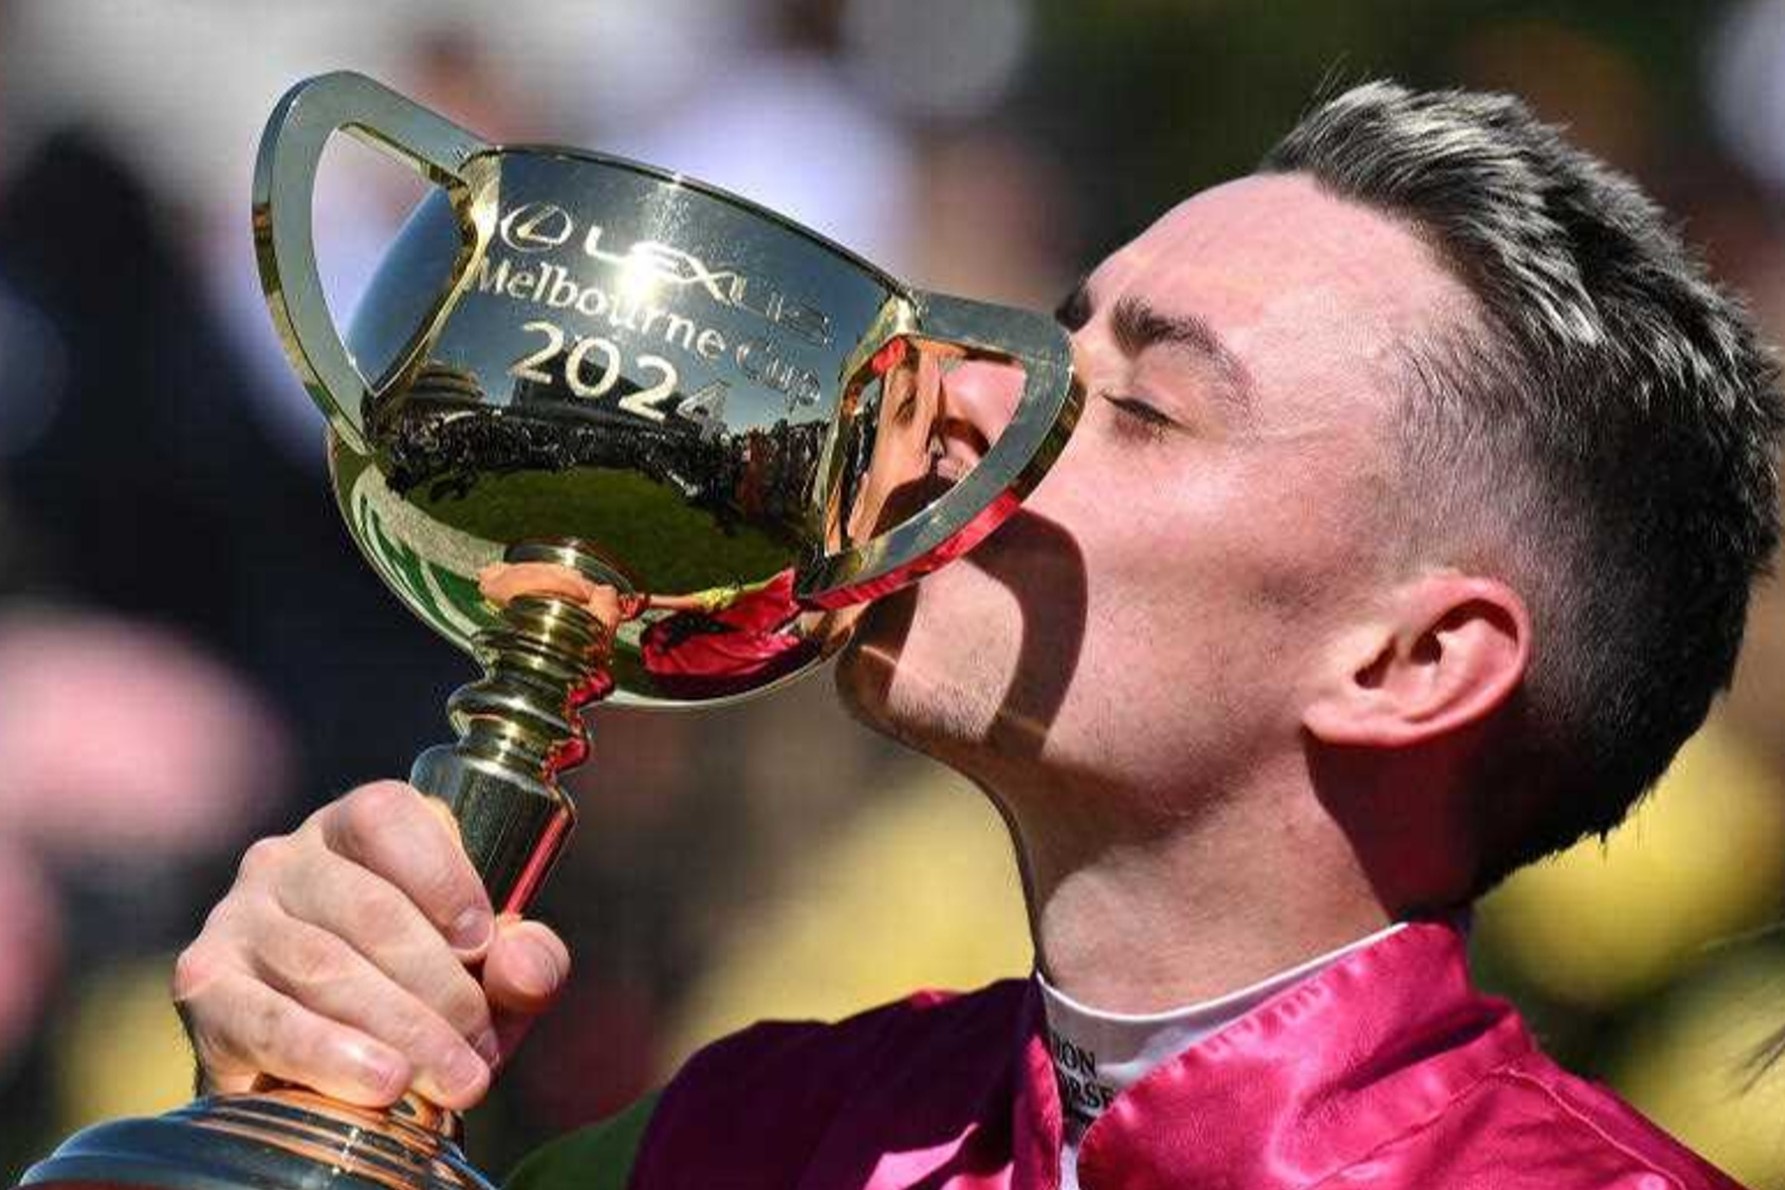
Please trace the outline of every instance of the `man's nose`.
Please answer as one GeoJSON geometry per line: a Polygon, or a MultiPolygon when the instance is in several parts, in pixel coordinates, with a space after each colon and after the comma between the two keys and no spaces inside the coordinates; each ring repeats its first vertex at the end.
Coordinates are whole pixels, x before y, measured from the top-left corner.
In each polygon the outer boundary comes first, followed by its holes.
{"type": "Polygon", "coordinates": [[[944,374],[935,435],[948,453],[969,462],[975,462],[1001,433],[1013,417],[1022,393],[1024,373],[1020,365],[992,360],[972,359],[958,362],[944,374]]]}

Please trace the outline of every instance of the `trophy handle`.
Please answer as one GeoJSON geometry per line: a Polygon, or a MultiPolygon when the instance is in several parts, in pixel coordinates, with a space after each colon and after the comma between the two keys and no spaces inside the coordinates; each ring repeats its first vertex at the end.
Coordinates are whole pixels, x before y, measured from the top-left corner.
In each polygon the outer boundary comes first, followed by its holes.
{"type": "Polygon", "coordinates": [[[1024,369],[1024,385],[1013,417],[975,466],[959,482],[921,512],[860,544],[807,558],[796,577],[797,596],[809,606],[832,610],[871,600],[921,577],[974,547],[1009,516],[1052,467],[1077,420],[1084,396],[1073,378],[1070,339],[1053,318],[1029,311],[917,290],[908,295],[910,307],[882,324],[887,333],[864,344],[853,359],[864,362],[895,338],[932,342],[970,357],[1017,363],[1024,369]]]}
{"type": "Polygon", "coordinates": [[[253,189],[253,225],[260,276],[278,335],[305,388],[327,416],[332,428],[354,452],[366,453],[362,408],[377,389],[358,369],[329,312],[319,276],[312,234],[312,211],[316,174],[327,140],[342,130],[410,167],[447,192],[462,228],[461,248],[452,266],[452,281],[399,356],[389,375],[402,374],[429,340],[469,280],[495,229],[497,173],[490,143],[363,75],[337,71],[300,82],[284,95],[270,117],[258,150],[253,189]]]}

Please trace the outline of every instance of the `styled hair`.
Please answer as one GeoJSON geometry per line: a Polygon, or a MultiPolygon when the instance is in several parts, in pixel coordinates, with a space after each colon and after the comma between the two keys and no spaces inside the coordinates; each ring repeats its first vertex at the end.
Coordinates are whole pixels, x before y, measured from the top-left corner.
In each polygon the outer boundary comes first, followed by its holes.
{"type": "Polygon", "coordinates": [[[1503,578],[1526,599],[1536,629],[1527,679],[1494,722],[1471,788],[1483,849],[1477,892],[1524,863],[1616,825],[1659,777],[1733,675],[1752,582],[1764,572],[1779,535],[1775,447],[1784,419],[1773,356],[1759,342],[1742,303],[1714,285],[1658,207],[1629,179],[1568,143],[1512,96],[1451,91],[1421,93],[1380,81],[1347,91],[1313,109],[1264,159],[1264,172],[1305,172],[1332,193],[1406,220],[1474,294],[1476,309],[1407,344],[1397,443],[1409,546],[1419,558],[1503,578]]]}

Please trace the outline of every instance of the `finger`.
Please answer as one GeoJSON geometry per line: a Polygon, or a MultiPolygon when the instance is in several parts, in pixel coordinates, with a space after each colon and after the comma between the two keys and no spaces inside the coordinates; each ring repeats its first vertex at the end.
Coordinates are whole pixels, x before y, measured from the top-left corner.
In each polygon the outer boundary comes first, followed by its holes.
{"type": "Polygon", "coordinates": [[[480,957],[493,934],[494,920],[488,897],[448,818],[436,812],[426,797],[407,785],[388,780],[361,787],[328,807],[318,818],[327,848],[373,872],[401,890],[468,962],[480,957]]]}
{"type": "Polygon", "coordinates": [[[324,1018],[352,1028],[391,1047],[408,1063],[414,1088],[433,1102],[455,1109],[473,1106],[489,1086],[490,1066],[500,1052],[495,1030],[486,1022],[475,1042],[479,1052],[447,1021],[409,991],[400,986],[340,938],[301,921],[286,919],[278,929],[265,930],[254,954],[255,972],[275,991],[324,1018]]]}
{"type": "Polygon", "coordinates": [[[223,1091],[249,1090],[260,1073],[308,1086],[330,1097],[362,1106],[381,1107],[397,1101],[410,1084],[411,1069],[399,1052],[358,1030],[315,1013],[244,973],[229,973],[213,980],[199,998],[182,1003],[182,1012],[191,1024],[193,1045],[212,1085],[223,1091]]]}
{"type": "MultiPolygon", "coordinates": [[[[335,937],[445,1022],[462,1037],[477,1043],[490,1027],[489,1007],[479,983],[434,927],[399,889],[376,874],[329,851],[312,848],[290,859],[287,874],[274,889],[273,905],[287,917],[335,937]]],[[[269,945],[281,931],[283,922],[271,921],[254,929],[254,952],[269,945]]]]}
{"type": "Polygon", "coordinates": [[[559,997],[567,983],[570,962],[568,949],[557,935],[543,924],[504,916],[498,920],[497,935],[483,969],[484,988],[492,1009],[499,1053],[498,1068],[513,1054],[536,1019],[559,997]]]}
{"type": "Polygon", "coordinates": [[[483,988],[490,1004],[498,1010],[532,1015],[543,1011],[553,1003],[564,987],[570,968],[568,948],[552,930],[541,922],[505,916],[498,921],[497,936],[490,948],[483,967],[483,988]]]}

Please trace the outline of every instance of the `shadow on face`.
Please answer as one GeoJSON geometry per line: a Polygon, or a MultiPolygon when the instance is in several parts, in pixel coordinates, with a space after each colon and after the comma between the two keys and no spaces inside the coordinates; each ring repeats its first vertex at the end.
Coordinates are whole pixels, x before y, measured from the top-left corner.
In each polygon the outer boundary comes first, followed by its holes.
{"type": "MultiPolygon", "coordinates": [[[[993,662],[972,620],[951,622],[942,648],[907,649],[923,597],[913,588],[894,591],[871,603],[859,620],[857,644],[838,674],[844,700],[869,725],[950,763],[961,761],[957,744],[999,763],[1038,756],[1061,709],[1082,649],[1087,621],[1087,570],[1082,552],[1066,529],[1004,494],[928,557],[945,569],[938,582],[952,584],[960,575],[949,568],[967,566],[994,580],[1016,599],[1016,641],[993,662]],[[915,665],[947,671],[916,674],[934,706],[892,707],[894,674],[915,665]],[[977,726],[965,730],[959,704],[971,701],[977,726]],[[999,679],[1003,689],[987,717],[985,692],[999,679]]],[[[947,493],[971,474],[1014,417],[1023,385],[1022,366],[1003,360],[969,357],[946,345],[897,343],[875,360],[876,381],[867,388],[851,454],[863,458],[827,515],[849,541],[862,542],[930,516],[947,493]]],[[[955,616],[1007,615],[1008,604],[941,597],[955,616]]]]}
{"type": "MultiPolygon", "coordinates": [[[[1494,727],[1481,723],[1459,733],[1405,749],[1333,746],[1304,731],[1303,746],[1314,794],[1331,819],[1340,828],[1380,904],[1398,917],[1431,917],[1453,912],[1471,899],[1482,807],[1471,807],[1458,785],[1458,774],[1494,727]]],[[[1517,816],[1509,796],[1497,811],[1505,817],[1517,816]]]]}
{"type": "MultiPolygon", "coordinates": [[[[1082,551],[1064,527],[1027,509],[1020,509],[973,551],[950,565],[971,567],[1001,584],[1016,600],[1019,639],[1016,655],[983,738],[971,743],[971,751],[996,766],[1038,758],[1074,679],[1086,633],[1088,599],[1086,567],[1082,551]],[[1007,553],[1024,557],[1020,583],[997,563],[1007,553]]],[[[891,683],[899,668],[918,605],[918,589],[906,588],[879,599],[864,612],[858,637],[877,659],[872,664],[852,657],[838,677],[845,701],[870,725],[928,752],[934,744],[921,723],[885,721],[891,683]]],[[[928,684],[944,691],[952,684],[944,677],[928,684]]],[[[965,760],[948,747],[942,760],[965,760]]],[[[964,668],[979,659],[961,657],[964,668]]]]}

